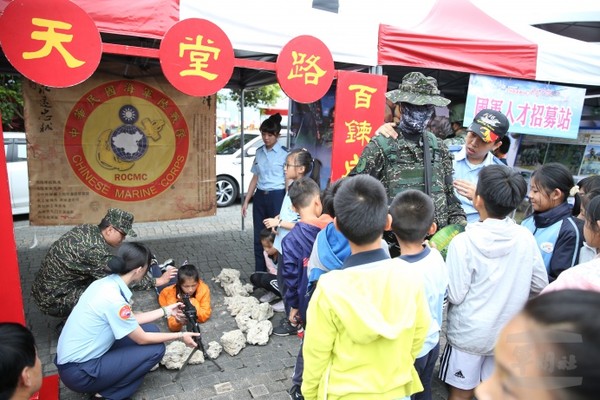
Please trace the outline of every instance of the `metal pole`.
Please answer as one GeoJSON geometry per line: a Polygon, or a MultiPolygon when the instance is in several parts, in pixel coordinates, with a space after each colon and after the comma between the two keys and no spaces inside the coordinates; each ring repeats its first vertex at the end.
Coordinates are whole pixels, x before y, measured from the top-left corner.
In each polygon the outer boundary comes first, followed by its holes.
{"type": "MultiPolygon", "coordinates": [[[[241,109],[240,118],[241,123],[240,131],[241,145],[241,180],[240,189],[242,206],[245,198],[244,187],[245,189],[244,180],[244,167],[245,151],[244,146],[245,142],[244,133],[244,115],[245,93],[245,89],[243,88],[241,89],[240,104],[240,111],[241,109]]],[[[243,215],[241,215],[241,230],[244,231],[245,229],[245,219],[243,215]]]]}

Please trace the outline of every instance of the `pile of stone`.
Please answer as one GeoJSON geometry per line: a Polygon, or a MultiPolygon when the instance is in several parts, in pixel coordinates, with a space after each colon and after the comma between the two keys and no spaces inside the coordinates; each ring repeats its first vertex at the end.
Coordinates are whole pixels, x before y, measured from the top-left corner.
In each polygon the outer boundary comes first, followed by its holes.
{"type": "MultiPolygon", "coordinates": [[[[215,278],[215,282],[220,283],[225,292],[226,296],[224,301],[228,311],[235,319],[238,329],[226,332],[220,337],[220,343],[213,341],[209,343],[206,350],[208,355],[211,359],[216,359],[223,350],[232,356],[237,355],[247,344],[256,345],[266,345],[273,328],[270,318],[274,315],[273,309],[269,303],[261,303],[254,297],[250,296],[254,287],[250,284],[243,284],[240,279],[240,270],[226,268],[215,278]]],[[[160,363],[169,369],[180,369],[192,350],[180,341],[174,341],[167,346],[165,354],[160,363]]],[[[191,359],[188,364],[199,364],[205,361],[202,352],[197,351],[191,359]]]]}
{"type": "Polygon", "coordinates": [[[273,328],[272,324],[269,320],[274,314],[273,310],[270,304],[266,303],[261,303],[254,297],[248,295],[254,290],[251,284],[243,285],[240,280],[240,271],[232,269],[223,269],[216,279],[222,286],[226,294],[225,303],[229,312],[233,316],[239,329],[227,332],[221,337],[221,343],[225,352],[233,356],[239,353],[246,345],[246,343],[254,345],[266,345],[273,328]]]}

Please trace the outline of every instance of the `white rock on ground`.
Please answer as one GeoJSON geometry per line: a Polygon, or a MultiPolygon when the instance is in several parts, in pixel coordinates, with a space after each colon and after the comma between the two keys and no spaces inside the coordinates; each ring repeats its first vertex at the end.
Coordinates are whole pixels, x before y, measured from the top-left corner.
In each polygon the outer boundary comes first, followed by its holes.
{"type": "Polygon", "coordinates": [[[274,315],[272,308],[268,303],[254,304],[250,304],[246,303],[243,307],[238,313],[235,318],[238,327],[242,332],[246,333],[250,327],[249,324],[250,321],[258,322],[267,320],[274,315]]]}
{"type": "Polygon", "coordinates": [[[242,284],[240,277],[240,271],[235,269],[225,268],[221,272],[215,279],[215,281],[220,283],[224,290],[227,296],[232,296],[236,295],[243,296],[250,296],[248,295],[254,291],[252,284],[242,284]]]}
{"type": "Polygon", "coordinates": [[[219,282],[223,285],[224,284],[228,284],[236,281],[240,281],[241,272],[238,270],[230,268],[224,268],[216,278],[214,281],[219,282]]]}
{"type": "MultiPolygon", "coordinates": [[[[160,363],[168,369],[180,369],[183,365],[186,360],[193,349],[186,346],[183,342],[179,341],[174,341],[167,345],[165,354],[162,359],[160,363]]],[[[194,355],[190,360],[189,364],[200,364],[204,362],[204,357],[201,351],[196,351],[194,355]]]]}
{"type": "Polygon", "coordinates": [[[236,330],[225,332],[222,336],[220,340],[222,346],[225,352],[232,356],[237,355],[246,345],[246,339],[242,331],[238,329],[236,330]]]}
{"type": "Polygon", "coordinates": [[[261,303],[253,307],[252,306],[251,315],[252,319],[258,321],[262,321],[267,320],[274,316],[274,312],[272,306],[268,303],[261,303]]]}
{"type": "Polygon", "coordinates": [[[268,341],[270,335],[273,329],[272,324],[268,319],[274,315],[271,305],[267,303],[260,303],[258,299],[248,295],[254,290],[251,284],[243,285],[240,279],[240,271],[232,269],[223,269],[219,275],[214,280],[220,283],[224,290],[226,295],[224,301],[230,314],[234,316],[239,330],[224,333],[221,339],[221,343],[225,351],[232,356],[236,356],[247,343],[255,345],[265,345],[268,341]],[[247,339],[244,335],[245,332],[249,335],[247,339]]]}
{"type": "Polygon", "coordinates": [[[237,315],[236,314],[235,320],[238,327],[243,333],[245,333],[250,329],[250,325],[254,322],[254,323],[258,322],[252,319],[250,313],[248,312],[242,312],[237,315]]]}
{"type": "Polygon", "coordinates": [[[268,343],[269,337],[272,332],[273,327],[271,321],[267,320],[264,320],[259,322],[253,321],[254,323],[250,325],[250,328],[247,333],[247,343],[255,345],[265,345],[268,343]]]}
{"type": "Polygon", "coordinates": [[[227,297],[224,298],[224,302],[227,306],[227,308],[231,315],[234,316],[238,314],[242,309],[247,306],[251,306],[260,304],[259,300],[252,296],[246,297],[238,295],[237,296],[227,297]]]}
{"type": "Polygon", "coordinates": [[[206,350],[207,355],[212,359],[216,359],[221,353],[223,349],[223,348],[220,343],[216,341],[213,341],[209,342],[207,347],[206,350]]]}

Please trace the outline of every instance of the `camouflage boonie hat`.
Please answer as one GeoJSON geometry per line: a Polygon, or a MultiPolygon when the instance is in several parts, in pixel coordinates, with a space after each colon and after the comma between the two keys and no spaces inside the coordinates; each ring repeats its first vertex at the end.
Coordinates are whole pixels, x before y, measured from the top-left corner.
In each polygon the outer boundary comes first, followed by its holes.
{"type": "Polygon", "coordinates": [[[437,86],[437,81],[435,78],[426,76],[419,72],[410,72],[404,76],[399,88],[386,93],[386,97],[395,103],[404,102],[416,105],[426,105],[445,106],[449,104],[450,100],[445,98],[440,95],[440,91],[437,86]]]}
{"type": "Polygon", "coordinates": [[[115,228],[123,232],[128,236],[133,237],[137,237],[137,235],[132,228],[134,217],[131,213],[125,211],[117,208],[110,208],[107,212],[105,219],[115,228]]]}

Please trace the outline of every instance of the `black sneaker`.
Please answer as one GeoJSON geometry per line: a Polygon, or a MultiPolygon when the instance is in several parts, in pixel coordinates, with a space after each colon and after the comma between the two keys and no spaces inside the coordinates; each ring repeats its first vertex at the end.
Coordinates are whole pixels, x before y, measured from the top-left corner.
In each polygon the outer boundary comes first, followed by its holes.
{"type": "Polygon", "coordinates": [[[292,334],[296,335],[298,331],[298,328],[292,325],[291,324],[287,318],[283,318],[278,326],[273,328],[273,334],[279,336],[288,336],[292,334]]]}
{"type": "Polygon", "coordinates": [[[301,389],[299,385],[293,385],[291,389],[288,392],[292,400],[304,400],[304,398],[301,392],[301,389]]]}
{"type": "Polygon", "coordinates": [[[171,266],[175,266],[173,259],[168,259],[164,261],[164,263],[158,265],[162,273],[166,272],[167,271],[167,267],[171,266]]]}

